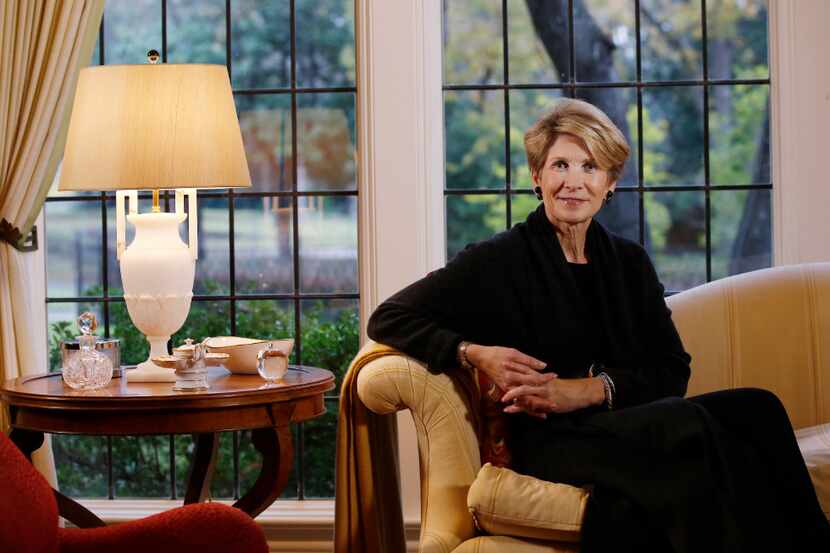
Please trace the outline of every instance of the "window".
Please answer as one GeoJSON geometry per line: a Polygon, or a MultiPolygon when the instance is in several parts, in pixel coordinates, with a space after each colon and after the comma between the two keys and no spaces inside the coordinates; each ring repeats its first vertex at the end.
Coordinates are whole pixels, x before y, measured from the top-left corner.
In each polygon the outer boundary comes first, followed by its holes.
{"type": "MultiPolygon", "coordinates": [[[[93,64],[145,63],[147,50],[158,49],[165,63],[226,63],[230,74],[253,185],[248,189],[199,192],[199,257],[190,316],[172,341],[176,346],[185,339],[227,334],[254,337],[293,337],[296,341],[292,362],[328,368],[341,378],[358,345],[357,196],[356,175],[354,6],[352,0],[139,0],[107,3],[93,64]]],[[[52,190],[45,206],[47,273],[47,304],[52,370],[60,368],[58,341],[78,334],[73,321],[81,311],[93,310],[100,322],[99,334],[120,338],[123,365],[145,360],[149,346],[127,317],[115,251],[115,193],[62,193],[52,190]]],[[[84,497],[182,497],[193,444],[191,436],[111,437],[53,436],[59,483],[65,494],[84,497]]],[[[295,428],[296,461],[284,498],[333,497],[334,457],[338,389],[326,398],[327,415],[295,428]]],[[[247,432],[222,434],[212,493],[215,498],[236,498],[255,481],[259,459],[247,432]]],[[[162,196],[169,210],[173,194],[162,196]]]]}
{"type": "Polygon", "coordinates": [[[668,291],[678,291],[725,276],[771,265],[771,210],[769,74],[767,59],[767,0],[443,0],[443,14],[447,248],[449,258],[471,241],[483,239],[520,221],[536,206],[522,142],[524,131],[548,109],[553,99],[564,96],[584,99],[603,109],[628,138],[632,151],[613,201],[597,217],[613,232],[645,244],[668,291]]]}

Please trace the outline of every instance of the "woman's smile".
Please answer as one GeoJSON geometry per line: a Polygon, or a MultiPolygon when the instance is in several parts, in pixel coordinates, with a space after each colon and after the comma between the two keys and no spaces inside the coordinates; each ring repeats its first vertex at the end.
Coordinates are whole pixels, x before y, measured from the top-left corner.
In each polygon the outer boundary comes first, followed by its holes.
{"type": "Polygon", "coordinates": [[[564,203],[566,207],[579,207],[586,203],[589,200],[580,198],[570,197],[566,197],[560,196],[556,198],[559,201],[564,203]]]}

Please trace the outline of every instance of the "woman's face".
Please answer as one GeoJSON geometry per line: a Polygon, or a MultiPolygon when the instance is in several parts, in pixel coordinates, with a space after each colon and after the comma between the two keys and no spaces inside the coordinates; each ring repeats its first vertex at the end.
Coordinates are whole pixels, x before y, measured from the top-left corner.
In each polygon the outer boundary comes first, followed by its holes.
{"type": "Polygon", "coordinates": [[[546,161],[540,173],[532,175],[535,186],[541,187],[547,217],[553,223],[561,222],[569,224],[576,224],[589,221],[599,210],[608,191],[616,188],[616,182],[612,182],[607,171],[599,169],[581,140],[572,135],[561,134],[548,151],[546,161]]]}

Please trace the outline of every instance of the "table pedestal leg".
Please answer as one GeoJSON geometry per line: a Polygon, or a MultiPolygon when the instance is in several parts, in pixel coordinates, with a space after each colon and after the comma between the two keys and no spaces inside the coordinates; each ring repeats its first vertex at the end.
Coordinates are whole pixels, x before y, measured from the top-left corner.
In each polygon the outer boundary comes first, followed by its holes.
{"type": "Polygon", "coordinates": [[[198,434],[194,437],[196,442],[194,458],[191,465],[184,501],[185,504],[196,503],[206,501],[210,496],[210,488],[219,445],[219,435],[212,433],[198,434]]]}
{"type": "Polygon", "coordinates": [[[262,512],[278,498],[286,485],[293,462],[293,447],[292,436],[289,426],[286,424],[282,426],[253,429],[252,434],[252,441],[257,450],[263,455],[263,461],[261,471],[252,488],[233,505],[244,511],[253,518],[262,512]]]}
{"type": "MultiPolygon", "coordinates": [[[[56,490],[53,490],[57,505],[59,515],[79,528],[88,528],[106,526],[102,520],[83,506],[56,490]]],[[[12,441],[31,462],[33,452],[42,446],[44,439],[43,433],[34,431],[13,428],[9,436],[12,441]]]]}

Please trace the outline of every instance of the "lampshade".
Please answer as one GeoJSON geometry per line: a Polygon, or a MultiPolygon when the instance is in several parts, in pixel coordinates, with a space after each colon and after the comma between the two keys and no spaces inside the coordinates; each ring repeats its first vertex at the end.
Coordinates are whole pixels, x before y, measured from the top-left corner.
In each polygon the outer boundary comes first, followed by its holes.
{"type": "Polygon", "coordinates": [[[68,134],[59,186],[60,191],[94,190],[250,187],[251,182],[226,66],[199,64],[145,64],[87,67],[80,72],[68,134]]]}

